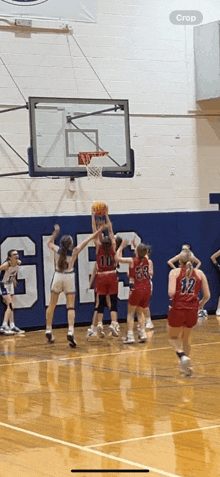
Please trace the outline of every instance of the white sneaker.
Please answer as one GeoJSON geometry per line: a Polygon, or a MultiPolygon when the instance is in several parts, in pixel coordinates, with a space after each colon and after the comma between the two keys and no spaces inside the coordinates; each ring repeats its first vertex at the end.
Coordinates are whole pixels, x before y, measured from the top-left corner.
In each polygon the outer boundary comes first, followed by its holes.
{"type": "Polygon", "coordinates": [[[135,341],[133,333],[131,335],[130,332],[124,340],[123,338],[123,343],[126,344],[133,344],[135,341]]]}
{"type": "Polygon", "coordinates": [[[112,322],[110,326],[109,327],[110,331],[112,335],[112,336],[117,337],[118,337],[119,333],[119,324],[116,322],[112,322]]]}
{"type": "Polygon", "coordinates": [[[15,333],[15,332],[11,330],[11,328],[7,325],[5,324],[1,326],[0,329],[0,335],[14,335],[15,333]]]}
{"type": "Polygon", "coordinates": [[[20,335],[24,335],[25,333],[25,331],[18,328],[17,326],[13,325],[14,326],[10,327],[10,330],[15,334],[20,335]]]}
{"type": "Polygon", "coordinates": [[[76,347],[76,343],[74,338],[74,334],[70,331],[68,331],[67,335],[67,339],[70,347],[74,348],[76,347]]]}
{"type": "Polygon", "coordinates": [[[220,316],[220,308],[217,309],[215,314],[217,315],[215,316],[220,316]]]}
{"type": "Polygon", "coordinates": [[[198,317],[204,317],[202,318],[207,317],[208,313],[207,314],[207,310],[203,309],[200,309],[198,312],[198,317]]]}
{"type": "Polygon", "coordinates": [[[91,337],[97,337],[97,331],[93,328],[90,327],[87,331],[86,334],[86,339],[89,339],[91,337]]]}
{"type": "Polygon", "coordinates": [[[207,318],[208,314],[206,310],[202,309],[198,311],[198,323],[200,324],[204,322],[207,318]]]}
{"type": "Polygon", "coordinates": [[[97,329],[97,334],[99,338],[104,338],[105,336],[105,334],[103,328],[103,324],[99,323],[101,324],[98,324],[97,329]]]}
{"type": "Polygon", "coordinates": [[[138,337],[138,341],[141,343],[143,343],[147,341],[147,336],[145,332],[145,330],[141,329],[140,329],[138,337]]]}
{"type": "Polygon", "coordinates": [[[45,335],[48,341],[48,343],[52,344],[53,342],[54,344],[55,339],[52,333],[52,331],[48,330],[46,330],[45,335]]]}
{"type": "Polygon", "coordinates": [[[191,375],[189,374],[188,374],[190,369],[190,365],[191,361],[190,358],[184,355],[184,356],[181,357],[180,362],[180,367],[179,369],[180,373],[187,375],[191,375]]]}
{"type": "Polygon", "coordinates": [[[146,330],[154,329],[154,325],[151,319],[147,319],[149,320],[146,320],[145,327],[146,330]]]}

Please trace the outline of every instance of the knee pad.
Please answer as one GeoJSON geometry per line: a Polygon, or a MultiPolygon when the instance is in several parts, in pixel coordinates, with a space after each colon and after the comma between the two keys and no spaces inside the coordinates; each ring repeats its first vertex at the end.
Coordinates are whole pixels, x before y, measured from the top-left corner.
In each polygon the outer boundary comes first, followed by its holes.
{"type": "Polygon", "coordinates": [[[117,294],[112,294],[114,295],[110,295],[111,305],[111,311],[117,312],[117,294]]]}
{"type": "Polygon", "coordinates": [[[104,295],[99,295],[99,301],[97,309],[98,313],[104,313],[104,309],[106,305],[106,296],[104,295]]]}

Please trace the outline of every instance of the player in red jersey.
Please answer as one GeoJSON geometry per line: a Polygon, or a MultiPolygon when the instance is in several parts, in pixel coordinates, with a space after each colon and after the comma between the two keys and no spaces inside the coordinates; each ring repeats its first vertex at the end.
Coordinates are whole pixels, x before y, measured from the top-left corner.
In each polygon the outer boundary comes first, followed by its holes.
{"type": "Polygon", "coordinates": [[[129,274],[131,291],[128,302],[127,327],[127,339],[123,342],[129,344],[134,343],[134,334],[133,330],[134,326],[134,316],[136,311],[139,324],[139,341],[144,343],[147,339],[145,331],[145,321],[149,314],[149,302],[151,295],[151,284],[150,279],[153,273],[152,263],[147,257],[148,246],[142,243],[136,247],[136,258],[122,258],[121,253],[123,249],[128,243],[127,241],[123,241],[116,254],[116,260],[120,263],[129,263],[129,274]]]}
{"type": "MultiPolygon", "coordinates": [[[[98,315],[98,319],[97,332],[98,336],[103,338],[105,334],[103,330],[103,317],[104,309],[107,303],[106,298],[108,295],[110,299],[110,310],[111,318],[110,331],[113,336],[118,336],[119,326],[117,320],[117,306],[118,280],[116,270],[117,264],[115,260],[115,255],[116,243],[111,224],[107,211],[105,215],[106,219],[106,226],[108,229],[108,236],[103,236],[101,233],[94,241],[96,248],[96,261],[97,265],[96,270],[96,279],[95,284],[98,297],[98,305],[97,309],[98,315]]],[[[92,211],[92,227],[93,231],[96,230],[96,226],[94,213],[92,211]]]]}
{"type": "MultiPolygon", "coordinates": [[[[88,339],[91,337],[97,337],[97,333],[96,329],[98,321],[98,310],[99,298],[97,294],[96,285],[97,264],[97,262],[96,262],[91,275],[88,286],[88,291],[94,284],[95,302],[95,306],[91,325],[88,329],[86,333],[86,339],[88,339]]],[[[122,242],[122,238],[119,236],[115,236],[116,248],[115,250],[117,251],[122,242]]],[[[109,310],[111,310],[111,306],[110,297],[106,295],[106,306],[108,306],[109,310]]],[[[117,270],[118,272],[119,265],[118,263],[117,266],[117,270]]],[[[118,325],[118,330],[119,328],[119,323],[118,325]]]]}
{"type": "Polygon", "coordinates": [[[205,275],[201,270],[193,268],[193,264],[194,256],[190,250],[185,250],[181,252],[179,257],[180,267],[170,271],[169,276],[169,281],[168,292],[170,300],[169,315],[168,314],[169,334],[169,339],[180,361],[180,371],[187,375],[191,375],[190,363],[191,361],[189,357],[190,351],[189,336],[190,338],[191,329],[196,325],[198,316],[198,309],[202,309],[205,303],[209,300],[210,296],[209,286],[205,275]],[[199,295],[200,289],[202,292],[202,298],[199,302],[199,295]]]}
{"type": "MultiPolygon", "coordinates": [[[[220,283],[220,266],[219,262],[220,252],[220,248],[218,251],[213,254],[212,255],[210,258],[215,267],[219,281],[220,283]]],[[[220,294],[219,294],[217,307],[215,315],[219,317],[220,315],[220,294]]]]}
{"type": "MultiPolygon", "coordinates": [[[[145,313],[145,328],[147,332],[154,329],[154,325],[151,318],[150,308],[148,307],[145,313]]],[[[152,280],[153,274],[153,263],[151,259],[150,260],[151,250],[151,245],[147,244],[146,243],[147,249],[147,253],[146,255],[148,259],[151,269],[150,284],[151,282],[151,294],[152,296],[153,288],[153,284],[152,280]]],[[[134,248],[135,254],[136,254],[137,245],[135,239],[135,237],[132,241],[132,244],[134,248]]]]}

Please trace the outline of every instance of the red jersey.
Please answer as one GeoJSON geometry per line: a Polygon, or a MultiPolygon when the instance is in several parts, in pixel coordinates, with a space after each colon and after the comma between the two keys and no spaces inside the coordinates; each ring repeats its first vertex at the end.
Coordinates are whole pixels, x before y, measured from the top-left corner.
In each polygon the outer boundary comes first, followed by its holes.
{"type": "Polygon", "coordinates": [[[180,273],[176,281],[176,291],[172,301],[172,307],[176,309],[197,309],[198,307],[199,299],[198,295],[201,288],[201,280],[196,273],[194,269],[191,274],[191,275],[187,280],[186,275],[186,267],[181,267],[180,273]]]}
{"type": "Polygon", "coordinates": [[[133,260],[133,266],[129,268],[129,277],[133,278],[134,282],[134,289],[137,290],[142,290],[151,289],[149,271],[149,262],[147,258],[143,258],[135,257],[133,260]]]}
{"type": "Polygon", "coordinates": [[[110,247],[109,254],[107,255],[103,248],[102,244],[101,244],[98,249],[96,256],[97,266],[97,272],[104,272],[111,271],[116,269],[115,252],[113,248],[114,247],[110,247]]]}

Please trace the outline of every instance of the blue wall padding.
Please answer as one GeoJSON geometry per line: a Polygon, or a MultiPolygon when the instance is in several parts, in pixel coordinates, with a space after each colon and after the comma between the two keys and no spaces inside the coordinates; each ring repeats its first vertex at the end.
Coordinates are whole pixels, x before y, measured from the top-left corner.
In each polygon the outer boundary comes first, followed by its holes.
{"type": "MultiPolygon", "coordinates": [[[[167,316],[168,304],[167,288],[169,268],[167,264],[168,259],[180,252],[182,243],[190,243],[195,256],[202,261],[201,269],[205,272],[209,282],[212,297],[205,307],[210,313],[216,310],[220,287],[216,271],[209,257],[220,248],[220,228],[219,211],[204,212],[144,213],[136,214],[110,215],[113,225],[114,233],[122,234],[129,231],[136,232],[144,242],[149,242],[152,246],[151,258],[154,264],[154,277],[153,282],[154,290],[150,305],[153,318],[167,316]]],[[[54,223],[59,223],[61,230],[61,234],[71,234],[75,240],[76,234],[91,233],[91,216],[65,216],[61,217],[4,218],[0,218],[0,244],[8,237],[17,237],[28,236],[36,245],[36,256],[28,256],[18,251],[23,264],[37,264],[37,300],[31,308],[15,309],[15,318],[17,325],[21,327],[36,327],[45,325],[45,309],[43,264],[42,255],[42,236],[51,234],[54,223]]],[[[76,293],[76,323],[87,323],[91,321],[93,310],[93,303],[80,304],[76,293]]],[[[55,311],[54,324],[63,324],[67,322],[65,306],[59,306],[55,311]]],[[[119,302],[119,319],[126,319],[127,304],[126,300],[119,302]]],[[[21,280],[16,293],[25,293],[25,282],[21,280]]],[[[76,263],[76,279],[77,291],[79,286],[78,279],[78,267],[76,263]]],[[[125,273],[120,277],[127,285],[127,277],[125,273]]],[[[131,250],[127,249],[124,254],[131,255],[131,250]]],[[[1,316],[3,316],[4,307],[1,303],[1,316]]],[[[104,318],[109,319],[109,314],[106,310],[104,318]]],[[[1,264],[5,259],[1,251],[1,264]]],[[[91,250],[90,257],[94,260],[94,254],[91,250]]]]}

